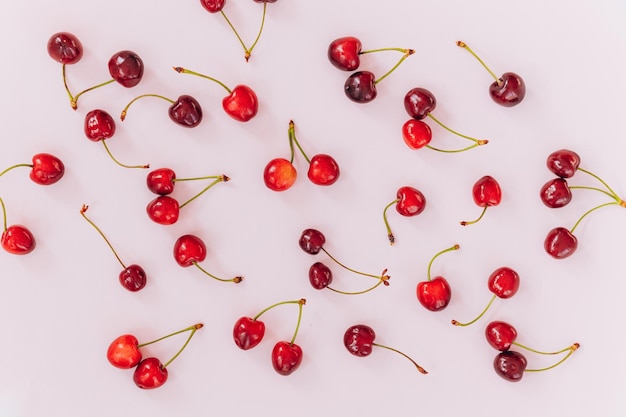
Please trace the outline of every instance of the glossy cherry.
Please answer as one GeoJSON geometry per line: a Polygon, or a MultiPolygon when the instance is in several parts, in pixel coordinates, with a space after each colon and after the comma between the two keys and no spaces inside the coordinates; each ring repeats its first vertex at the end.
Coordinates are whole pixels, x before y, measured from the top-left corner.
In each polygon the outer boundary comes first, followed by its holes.
{"type": "Polygon", "coordinates": [[[360,56],[362,48],[362,43],[358,38],[351,36],[346,36],[333,40],[328,47],[327,55],[332,65],[339,69],[346,71],[355,71],[360,65],[360,56]]]}
{"type": "Polygon", "coordinates": [[[556,259],[563,259],[569,257],[577,250],[578,244],[578,240],[572,232],[566,228],[562,227],[556,227],[549,231],[544,241],[544,249],[549,255],[556,259]]]}
{"type": "Polygon", "coordinates": [[[560,208],[565,206],[571,202],[572,194],[567,182],[564,178],[558,177],[547,182],[541,187],[540,196],[541,201],[549,208],[560,208]]]}
{"type": "Polygon", "coordinates": [[[335,159],[331,156],[326,154],[317,154],[311,158],[307,175],[310,181],[317,185],[325,186],[334,184],[338,180],[340,172],[339,166],[335,159]]]}
{"type": "Polygon", "coordinates": [[[266,187],[274,191],[284,191],[292,187],[297,178],[297,171],[291,162],[284,158],[274,158],[267,163],[264,169],[263,178],[266,187]]]}
{"type": "Polygon", "coordinates": [[[183,267],[195,266],[207,275],[219,281],[226,282],[232,282],[237,283],[241,282],[243,278],[239,276],[229,279],[219,278],[203,269],[198,263],[205,261],[207,254],[207,249],[203,240],[196,235],[186,234],[178,238],[174,244],[173,253],[175,259],[178,264],[183,267]]]}
{"type": "Polygon", "coordinates": [[[547,158],[546,163],[547,166],[550,171],[559,177],[564,178],[570,178],[574,176],[579,167],[581,161],[580,157],[576,152],[566,149],[561,149],[551,153],[547,158]]]}
{"type": "Polygon", "coordinates": [[[383,217],[386,228],[389,241],[392,246],[395,242],[395,237],[391,230],[387,216],[387,212],[390,207],[395,205],[396,211],[401,215],[407,217],[415,216],[421,214],[426,209],[426,199],[423,193],[414,187],[408,186],[403,186],[398,188],[396,194],[396,199],[386,205],[383,211],[383,217]]]}
{"type": "Polygon", "coordinates": [[[501,351],[507,351],[515,341],[518,334],[515,328],[507,322],[501,321],[492,321],[486,326],[485,335],[488,342],[494,349],[501,351]]]}
{"type": "Polygon", "coordinates": [[[480,215],[477,219],[470,221],[461,221],[460,224],[464,226],[475,223],[481,220],[485,213],[488,207],[496,206],[500,204],[502,197],[502,192],[499,183],[492,177],[488,175],[482,177],[473,185],[472,194],[475,204],[483,209],[480,215]]]}
{"type": "Polygon", "coordinates": [[[23,163],[14,165],[9,167],[0,173],[0,176],[18,167],[26,167],[30,168],[29,178],[38,185],[52,185],[59,181],[64,175],[65,171],[65,167],[62,161],[57,157],[48,153],[39,153],[32,156],[32,163],[23,163]]]}
{"type": "Polygon", "coordinates": [[[404,141],[409,148],[414,150],[423,148],[431,143],[432,137],[432,131],[428,124],[427,124],[421,120],[410,119],[404,123],[402,127],[402,136],[404,141]]]}
{"type": "Polygon", "coordinates": [[[200,0],[201,5],[210,13],[216,13],[221,11],[225,5],[226,1],[227,0],[200,0]]]}
{"type": "Polygon", "coordinates": [[[135,367],[142,360],[142,353],[139,347],[139,343],[136,337],[130,334],[123,334],[112,341],[107,350],[107,360],[114,366],[121,369],[129,369],[135,367]]]}
{"type": "Polygon", "coordinates": [[[3,218],[3,231],[0,239],[0,243],[5,251],[12,254],[19,255],[24,255],[32,252],[36,246],[36,242],[32,234],[29,229],[22,225],[15,225],[7,226],[6,208],[3,199],[0,197],[0,204],[2,208],[3,218]]]}
{"type": "Polygon", "coordinates": [[[299,241],[299,245],[301,249],[310,254],[314,255],[318,254],[323,247],[326,242],[324,234],[318,230],[309,228],[304,230],[301,235],[299,241]]]}
{"type": "Polygon", "coordinates": [[[300,367],[303,357],[303,352],[301,347],[293,342],[283,341],[278,341],[275,345],[272,351],[271,356],[272,365],[277,373],[286,376],[291,374],[300,367]]]}
{"type": "Polygon", "coordinates": [[[160,195],[167,195],[171,194],[174,190],[176,177],[176,173],[172,169],[168,168],[160,168],[152,171],[147,175],[146,183],[149,190],[154,193],[160,195]]]}
{"type": "Polygon", "coordinates": [[[493,364],[494,369],[497,375],[510,382],[517,382],[521,380],[526,369],[527,365],[527,360],[524,355],[516,351],[507,350],[503,352],[498,353],[495,358],[493,364]]]}
{"type": "Polygon", "coordinates": [[[54,60],[64,65],[69,65],[76,64],[83,57],[83,46],[79,39],[71,33],[67,32],[59,32],[52,35],[49,39],[47,45],[47,50],[50,57],[54,60]]]}
{"type": "Polygon", "coordinates": [[[374,74],[370,71],[357,71],[349,76],[344,83],[344,91],[347,97],[351,100],[358,103],[367,103],[372,101],[377,97],[376,78],[374,74]]]}
{"type": "Polygon", "coordinates": [[[142,59],[135,52],[127,50],[123,50],[116,53],[109,59],[108,66],[109,72],[112,78],[121,85],[127,88],[133,87],[139,84],[143,77],[144,71],[144,65],[142,59]]]}
{"type": "Polygon", "coordinates": [[[316,262],[309,268],[309,281],[313,288],[320,290],[326,288],[331,284],[333,279],[332,272],[329,267],[321,262],[316,262]]]}
{"type": "Polygon", "coordinates": [[[410,117],[416,120],[421,120],[428,116],[436,107],[437,101],[434,95],[427,89],[420,87],[411,88],[405,95],[404,100],[404,106],[406,111],[410,117]]]}
{"type": "Polygon", "coordinates": [[[443,254],[461,248],[457,243],[451,247],[443,250],[434,255],[428,264],[427,275],[427,280],[419,282],[416,289],[416,295],[418,300],[423,307],[430,311],[440,311],[446,308],[450,302],[452,293],[451,288],[447,280],[442,276],[436,276],[435,278],[431,278],[431,267],[434,260],[443,254]]]}
{"type": "Polygon", "coordinates": [[[175,100],[156,94],[144,94],[136,97],[128,103],[122,111],[120,117],[123,122],[126,119],[128,110],[133,103],[138,100],[147,97],[155,97],[166,101],[171,104],[168,109],[168,116],[172,121],[182,127],[191,128],[198,126],[202,120],[203,116],[203,111],[198,101],[193,97],[189,95],[181,95],[175,100]]]}

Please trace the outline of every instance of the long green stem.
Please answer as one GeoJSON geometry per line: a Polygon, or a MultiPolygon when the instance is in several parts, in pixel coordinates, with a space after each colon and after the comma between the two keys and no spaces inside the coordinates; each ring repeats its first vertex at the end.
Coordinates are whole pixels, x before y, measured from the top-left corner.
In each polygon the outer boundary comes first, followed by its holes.
{"type": "Polygon", "coordinates": [[[223,87],[227,92],[229,95],[232,91],[227,85],[215,78],[204,74],[199,73],[195,71],[189,70],[185,68],[181,67],[173,67],[174,70],[179,73],[194,75],[203,78],[207,79],[216,83],[223,87]]]}
{"type": "Polygon", "coordinates": [[[210,277],[216,280],[223,282],[227,282],[240,283],[243,279],[243,277],[239,276],[229,279],[220,278],[210,273],[203,268],[196,262],[193,263],[194,267],[195,266],[204,273],[210,277]]]}
{"type": "Polygon", "coordinates": [[[379,281],[375,284],[369,288],[359,291],[355,292],[351,292],[343,291],[332,288],[328,286],[326,288],[334,292],[339,293],[345,295],[356,295],[363,294],[369,292],[373,290],[382,284],[388,285],[388,282],[383,278],[385,277],[381,277],[379,281]]]}
{"type": "Polygon", "coordinates": [[[305,159],[308,164],[310,164],[310,159],[304,151],[296,137],[295,132],[295,125],[292,119],[289,123],[288,134],[290,142],[291,154],[291,163],[293,163],[294,154],[294,150],[293,145],[294,143],[305,159]]]}
{"type": "Polygon", "coordinates": [[[246,62],[248,61],[251,55],[252,51],[257,44],[261,36],[264,27],[265,21],[266,16],[267,2],[263,2],[263,10],[261,24],[257,35],[253,43],[249,49],[246,52],[245,58],[246,62]]]}
{"type": "Polygon", "coordinates": [[[475,318],[469,322],[465,323],[462,323],[452,319],[451,323],[456,326],[468,326],[474,323],[480,319],[486,312],[489,309],[496,297],[496,295],[494,294],[487,305],[481,313],[475,318]]]}
{"type": "Polygon", "coordinates": [[[462,221],[459,223],[463,226],[464,226],[476,223],[482,219],[487,210],[488,206],[485,206],[482,211],[478,218],[474,219],[476,220],[468,221],[462,221]]]}
{"type": "Polygon", "coordinates": [[[605,190],[596,187],[578,186],[567,186],[571,189],[581,189],[592,190],[600,192],[606,195],[619,202],[620,199],[616,196],[605,190]]]}
{"type": "Polygon", "coordinates": [[[298,305],[299,308],[298,317],[295,330],[289,345],[293,345],[297,336],[301,322],[303,308],[304,302],[299,302],[298,305]]]}
{"type": "Polygon", "coordinates": [[[465,49],[475,58],[494,79],[499,86],[502,82],[500,79],[484,62],[468,45],[461,41],[456,41],[457,46],[461,47],[465,49]]]}
{"type": "Polygon", "coordinates": [[[68,86],[66,76],[66,64],[62,64],[62,76],[64,87],[68,95],[72,108],[75,110],[77,109],[77,105],[73,96],[68,86]]]}
{"type": "Polygon", "coordinates": [[[149,164],[141,165],[127,165],[120,162],[115,158],[109,149],[106,140],[101,140],[102,143],[106,151],[112,160],[117,164],[122,167],[127,168],[138,168],[145,169],[150,167],[150,165],[149,164]]]}
{"type": "Polygon", "coordinates": [[[0,198],[0,205],[2,206],[3,218],[3,230],[6,231],[7,229],[7,221],[6,208],[4,202],[2,198],[0,198]]]}
{"type": "MultiPolygon", "coordinates": [[[[109,80],[93,86],[78,93],[71,100],[71,105],[74,110],[78,109],[77,108],[77,102],[80,96],[84,95],[83,94],[93,90],[112,83],[115,82],[115,79],[111,79],[109,80]]],[[[68,89],[68,93],[69,95],[69,91],[68,89]]]]}
{"type": "Polygon", "coordinates": [[[125,270],[126,266],[119,256],[114,248],[108,239],[98,226],[89,218],[87,216],[85,213],[88,209],[89,206],[83,204],[80,213],[85,220],[94,227],[97,232],[99,233],[111,250],[118,261],[125,270]]]}
{"type": "Polygon", "coordinates": [[[539,372],[549,370],[559,365],[569,358],[580,346],[577,342],[569,348],[564,350],[564,351],[569,350],[568,354],[560,360],[554,364],[550,366],[542,368],[536,369],[526,369],[525,372],[539,372]]]}
{"type": "Polygon", "coordinates": [[[481,140],[467,147],[458,149],[446,150],[439,148],[434,147],[430,145],[426,145],[426,147],[432,150],[440,152],[449,153],[457,153],[466,151],[479,146],[484,145],[488,143],[488,140],[481,140]]]}
{"type": "Polygon", "coordinates": [[[556,355],[574,349],[574,346],[578,347],[577,343],[571,346],[569,346],[565,348],[558,351],[550,352],[540,351],[514,341],[512,344],[521,348],[538,354],[545,355],[556,355]]]}
{"type": "Polygon", "coordinates": [[[414,360],[406,354],[394,348],[376,343],[372,343],[372,345],[392,351],[401,355],[410,361],[416,368],[419,372],[423,374],[427,374],[428,372],[418,364],[417,364],[415,360],[414,360]]]}
{"type": "Polygon", "coordinates": [[[143,343],[138,345],[138,348],[144,347],[158,342],[162,340],[166,339],[175,335],[194,330],[196,328],[200,329],[199,328],[203,327],[203,324],[199,323],[188,327],[169,334],[148,342],[143,343]]]}
{"type": "Polygon", "coordinates": [[[272,309],[278,306],[288,304],[305,304],[306,300],[302,298],[303,299],[296,300],[284,301],[276,303],[267,307],[260,311],[257,315],[253,317],[253,320],[256,320],[260,318],[263,314],[272,309]]]}
{"type": "Polygon", "coordinates": [[[431,281],[431,267],[435,259],[439,257],[441,255],[448,252],[460,249],[460,245],[456,244],[452,246],[443,250],[442,250],[433,256],[430,261],[427,268],[427,277],[428,281],[431,281]]]}
{"type": "Polygon", "coordinates": [[[212,176],[195,177],[181,178],[176,178],[172,180],[175,182],[193,181],[197,180],[216,179],[222,177],[221,175],[214,175],[212,176]]]}
{"type": "Polygon", "coordinates": [[[619,197],[607,183],[598,176],[595,174],[582,168],[578,167],[577,169],[580,171],[585,173],[593,177],[606,187],[606,188],[610,193],[617,201],[621,200],[619,197]]]}
{"type": "Polygon", "coordinates": [[[380,77],[375,80],[374,83],[377,84],[383,80],[388,76],[409,56],[415,53],[416,52],[412,49],[404,49],[404,54],[396,64],[386,73],[380,77]]]}
{"type": "MultiPolygon", "coordinates": [[[[357,274],[374,278],[379,279],[389,279],[389,278],[386,274],[386,268],[383,272],[383,274],[379,275],[375,275],[366,273],[352,269],[340,262],[329,253],[322,247],[321,250],[325,252],[332,260],[345,269],[357,274]]],[[[388,285],[388,282],[387,284],[384,285],[388,285]]]]}
{"type": "Polygon", "coordinates": [[[608,203],[602,204],[595,207],[591,209],[586,212],[581,216],[570,230],[570,234],[571,232],[573,234],[575,230],[583,219],[588,215],[594,211],[607,206],[614,205],[621,205],[620,203],[616,202],[610,202],[608,203]]]}
{"type": "Polygon", "coordinates": [[[191,202],[207,191],[209,189],[218,183],[223,182],[229,181],[231,179],[225,175],[221,175],[212,182],[202,190],[191,198],[179,206],[179,209],[183,208],[183,207],[191,202]]]}
{"type": "Polygon", "coordinates": [[[191,332],[187,339],[183,345],[175,355],[168,361],[163,365],[164,369],[166,367],[174,361],[182,352],[186,347],[197,330],[203,327],[202,323],[196,325],[192,326],[191,332]]]}
{"type": "Polygon", "coordinates": [[[4,170],[5,171],[0,172],[0,176],[4,175],[4,174],[13,169],[19,167],[28,167],[32,168],[34,166],[31,164],[24,163],[22,164],[17,164],[9,167],[4,170]]]}
{"type": "Polygon", "coordinates": [[[127,112],[132,104],[138,100],[142,98],[149,97],[154,97],[162,99],[174,105],[175,101],[169,98],[156,94],[144,94],[136,97],[129,102],[124,108],[121,113],[120,118],[123,122],[125,120],[127,113],[127,112]]]}
{"type": "Polygon", "coordinates": [[[388,221],[387,215],[387,211],[390,207],[399,202],[399,199],[396,199],[387,204],[383,211],[383,218],[385,226],[387,231],[388,236],[388,240],[392,246],[395,242],[395,237],[393,234],[388,221]]]}
{"type": "Polygon", "coordinates": [[[488,143],[488,140],[483,139],[481,140],[462,134],[450,128],[441,122],[434,116],[430,113],[428,113],[428,117],[429,117],[439,125],[443,128],[449,132],[458,136],[472,141],[479,145],[483,145],[488,143]]]}
{"type": "Polygon", "coordinates": [[[223,11],[224,10],[220,11],[220,12],[234,33],[243,48],[245,53],[246,61],[248,60],[250,55],[249,50],[243,41],[238,32],[235,28],[234,26],[223,11]]]}
{"type": "Polygon", "coordinates": [[[387,51],[394,51],[401,52],[405,54],[407,53],[407,49],[405,48],[394,47],[390,47],[388,48],[380,48],[367,50],[359,52],[359,55],[362,55],[372,53],[387,51]]]}

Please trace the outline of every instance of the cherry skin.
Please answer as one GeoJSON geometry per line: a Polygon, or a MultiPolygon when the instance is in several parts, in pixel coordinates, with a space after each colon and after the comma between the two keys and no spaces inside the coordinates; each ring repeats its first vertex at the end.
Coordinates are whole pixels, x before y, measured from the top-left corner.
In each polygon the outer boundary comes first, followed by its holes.
{"type": "Polygon", "coordinates": [[[310,267],[309,272],[309,280],[313,288],[320,290],[325,288],[329,286],[332,282],[332,271],[324,264],[320,262],[316,262],[310,267]]]}
{"type": "Polygon", "coordinates": [[[274,347],[271,354],[272,363],[275,371],[281,375],[289,375],[298,369],[302,361],[303,355],[302,349],[299,345],[285,341],[279,341],[274,347]]]}
{"type": "Polygon", "coordinates": [[[118,337],[110,344],[107,350],[107,360],[114,366],[121,369],[130,369],[136,366],[142,360],[142,354],[138,346],[139,344],[137,339],[134,335],[126,334],[118,337]]]}
{"type": "Polygon", "coordinates": [[[254,91],[250,87],[243,85],[236,85],[227,96],[223,98],[222,103],[223,108],[228,115],[241,122],[246,122],[253,118],[258,112],[258,99],[254,91]]]}
{"type": "Polygon", "coordinates": [[[449,284],[445,278],[441,276],[438,276],[430,280],[418,283],[416,291],[418,300],[422,306],[431,311],[441,311],[447,307],[451,299],[451,289],[449,284]]]}
{"type": "Polygon", "coordinates": [[[318,230],[309,228],[303,231],[299,240],[299,245],[301,249],[310,254],[314,255],[318,253],[322,248],[325,243],[325,236],[318,230]]]}
{"type": "Polygon", "coordinates": [[[500,77],[498,81],[494,81],[489,88],[489,92],[492,99],[497,103],[505,107],[512,107],[520,103],[524,99],[526,90],[525,84],[522,78],[518,75],[512,72],[506,72],[500,77]]]}
{"type": "Polygon", "coordinates": [[[403,216],[414,216],[423,212],[426,206],[426,200],[423,194],[418,190],[409,186],[402,186],[397,191],[397,197],[398,201],[396,204],[396,211],[403,216]]]}
{"type": "Polygon", "coordinates": [[[77,63],[83,57],[83,46],[76,36],[67,32],[60,32],[52,35],[47,44],[47,50],[50,57],[60,63],[69,65],[77,63]]]}
{"type": "Polygon", "coordinates": [[[147,282],[147,275],[144,269],[140,266],[136,264],[131,264],[122,270],[119,275],[119,280],[122,286],[131,292],[135,292],[140,290],[144,288],[147,282]]]}
{"type": "Polygon", "coordinates": [[[554,208],[560,208],[565,206],[571,202],[572,198],[572,194],[567,182],[564,178],[558,177],[549,181],[543,185],[540,191],[540,196],[541,200],[547,207],[554,208]]]}
{"type": "Polygon", "coordinates": [[[576,172],[580,164],[580,156],[576,153],[570,150],[562,149],[554,152],[549,155],[546,162],[548,169],[556,175],[562,178],[571,178],[576,172]]]}
{"type": "Polygon", "coordinates": [[[405,94],[404,101],[405,109],[409,116],[416,120],[421,120],[428,116],[428,114],[434,110],[436,106],[436,100],[433,94],[428,89],[418,87],[410,90],[405,94]]]}
{"type": "Polygon", "coordinates": [[[142,79],[144,71],[144,65],[142,60],[135,52],[124,50],[113,55],[108,62],[109,73],[114,80],[126,88],[130,88],[136,86],[142,79]]]}
{"type": "Polygon", "coordinates": [[[432,139],[432,132],[430,127],[424,121],[413,119],[409,119],[402,127],[402,136],[406,144],[409,148],[414,150],[422,148],[430,143],[432,139]]]}
{"type": "Polygon", "coordinates": [[[203,115],[202,109],[198,101],[190,95],[180,95],[177,99],[168,109],[168,114],[171,120],[184,127],[194,128],[202,121],[203,115]]]}
{"type": "Polygon", "coordinates": [[[84,132],[88,139],[95,142],[107,139],[113,136],[116,130],[116,125],[114,119],[107,111],[96,109],[89,112],[85,115],[84,126],[84,132]]]}
{"type": "Polygon", "coordinates": [[[510,382],[516,382],[520,381],[527,366],[527,361],[524,355],[516,351],[511,351],[509,350],[504,352],[500,352],[495,358],[493,363],[494,369],[499,376],[510,382]]]}
{"type": "Polygon", "coordinates": [[[166,196],[158,196],[148,204],[146,210],[149,217],[155,222],[162,225],[170,225],[176,223],[179,217],[180,210],[180,206],[177,200],[171,197],[164,195],[166,196]]]}
{"type": "Polygon", "coordinates": [[[346,71],[354,71],[360,66],[360,53],[362,49],[361,41],[355,37],[349,36],[336,39],[330,43],[327,54],[330,61],[336,68],[346,71]]]}
{"type": "Polygon", "coordinates": [[[275,158],[268,163],[264,169],[263,178],[266,186],[273,191],[284,191],[290,188],[294,184],[297,177],[297,172],[294,166],[289,160],[282,158],[275,158]]]}
{"type": "Polygon", "coordinates": [[[370,355],[373,348],[376,335],[373,329],[366,325],[360,324],[358,325],[354,325],[348,328],[344,334],[343,342],[347,350],[353,355],[361,357],[370,355]]]}
{"type": "Polygon", "coordinates": [[[233,330],[233,338],[236,345],[243,350],[248,350],[253,348],[261,342],[265,333],[265,326],[264,322],[248,317],[240,317],[235,324],[233,330]]]}
{"type": "Polygon", "coordinates": [[[484,176],[475,183],[473,187],[473,198],[475,203],[480,207],[485,207],[494,206],[500,204],[502,196],[501,188],[496,180],[490,176],[484,176]]]}
{"type": "Polygon", "coordinates": [[[176,240],[173,251],[174,257],[179,266],[188,267],[205,260],[207,255],[207,251],[205,243],[198,237],[194,235],[188,234],[180,237],[176,240]]]}
{"type": "Polygon", "coordinates": [[[367,103],[372,101],[376,98],[377,94],[375,75],[369,71],[357,71],[348,77],[344,85],[344,91],[347,97],[351,100],[358,103],[367,103]]]}
{"type": "Polygon", "coordinates": [[[19,225],[13,225],[6,228],[1,235],[0,242],[4,250],[12,254],[19,255],[24,255],[32,252],[36,246],[36,242],[33,235],[25,226],[19,225]]]}
{"type": "Polygon", "coordinates": [[[168,195],[172,193],[174,189],[176,176],[175,172],[169,168],[161,168],[151,171],[147,176],[146,182],[149,190],[154,193],[160,195],[168,195]]]}
{"type": "Polygon", "coordinates": [[[486,326],[485,335],[488,342],[494,349],[501,351],[508,351],[517,337],[517,331],[513,326],[503,321],[492,321],[486,326]]]}
{"type": "Polygon", "coordinates": [[[488,287],[490,291],[500,298],[505,299],[510,298],[516,294],[519,288],[520,280],[518,273],[509,267],[500,267],[491,274],[488,280],[488,287]]]}
{"type": "Polygon", "coordinates": [[[337,162],[330,155],[324,154],[317,154],[311,158],[308,171],[308,177],[310,181],[317,185],[327,186],[333,184],[338,180],[340,172],[337,162]]]}
{"type": "Polygon", "coordinates": [[[168,373],[167,368],[164,367],[160,360],[154,357],[150,357],[142,360],[136,367],[133,376],[133,381],[139,388],[146,389],[154,389],[163,385],[168,380],[168,373]]]}
{"type": "Polygon", "coordinates": [[[544,250],[555,259],[563,259],[572,255],[576,250],[578,246],[578,240],[569,230],[563,227],[556,227],[548,232],[544,242],[544,250]]]}
{"type": "Polygon", "coordinates": [[[55,156],[47,153],[37,153],[32,158],[32,168],[29,176],[32,181],[40,185],[50,185],[56,183],[64,176],[65,170],[63,162],[55,156]]]}
{"type": "Polygon", "coordinates": [[[223,8],[225,4],[226,0],[200,0],[201,5],[209,12],[211,13],[215,13],[220,12],[223,8]]]}

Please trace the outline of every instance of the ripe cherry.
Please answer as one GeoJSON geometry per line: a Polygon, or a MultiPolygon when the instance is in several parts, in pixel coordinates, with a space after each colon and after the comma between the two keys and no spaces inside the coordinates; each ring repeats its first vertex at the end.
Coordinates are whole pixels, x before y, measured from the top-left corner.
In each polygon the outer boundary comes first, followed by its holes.
{"type": "Polygon", "coordinates": [[[36,246],[36,242],[31,232],[24,225],[15,225],[7,226],[6,208],[3,199],[0,197],[0,204],[2,208],[4,222],[3,223],[3,232],[0,238],[0,243],[5,251],[12,254],[19,255],[24,255],[33,251],[36,246]]]}
{"type": "Polygon", "coordinates": [[[195,266],[207,275],[214,279],[224,282],[232,282],[237,283],[241,282],[243,278],[239,276],[229,279],[220,278],[204,270],[198,263],[202,262],[206,259],[207,251],[204,241],[197,236],[189,234],[185,234],[177,239],[174,245],[173,254],[176,261],[180,266],[184,267],[195,266]]]}
{"type": "Polygon", "coordinates": [[[421,120],[428,116],[436,107],[437,102],[435,97],[429,90],[419,87],[410,89],[405,95],[404,100],[404,107],[410,117],[416,120],[421,120]]]}
{"type": "Polygon", "coordinates": [[[578,240],[573,232],[563,227],[556,227],[549,231],[544,241],[544,250],[555,259],[563,259],[569,257],[577,250],[578,244],[578,240]]]}
{"type": "Polygon", "coordinates": [[[200,0],[201,5],[210,13],[215,13],[220,12],[223,8],[226,2],[226,0],[200,0]]]}
{"type": "Polygon", "coordinates": [[[421,120],[411,119],[405,122],[402,128],[402,135],[405,142],[409,148],[414,150],[423,148],[428,145],[432,139],[432,132],[430,126],[421,120]]]}
{"type": "Polygon", "coordinates": [[[363,324],[358,324],[349,327],[344,334],[343,343],[347,350],[353,355],[360,357],[362,357],[370,355],[374,347],[378,347],[387,349],[402,355],[412,363],[420,373],[427,374],[427,371],[419,365],[410,357],[397,349],[382,345],[374,342],[376,334],[371,327],[363,324]]]}
{"type": "Polygon", "coordinates": [[[107,351],[107,360],[114,366],[121,369],[129,369],[135,367],[142,360],[142,355],[137,338],[133,335],[129,334],[125,334],[118,337],[111,342],[107,351]]]}
{"type": "Polygon", "coordinates": [[[351,36],[337,38],[331,42],[328,48],[327,55],[332,65],[339,69],[346,71],[354,71],[360,66],[360,57],[362,46],[361,42],[358,38],[351,36]]]}
{"type": "Polygon", "coordinates": [[[581,161],[580,157],[576,152],[566,149],[560,149],[550,154],[547,159],[546,164],[549,170],[559,177],[564,178],[571,178],[575,174],[579,167],[581,161]]]}
{"type": "Polygon", "coordinates": [[[456,45],[465,49],[478,60],[481,64],[494,79],[495,80],[489,87],[489,92],[491,97],[496,103],[506,107],[512,107],[520,103],[525,98],[526,89],[524,81],[518,74],[511,72],[506,72],[499,77],[495,75],[468,45],[461,41],[457,41],[456,45]]]}
{"type": "Polygon", "coordinates": [[[485,213],[488,207],[496,206],[500,204],[502,196],[500,185],[493,177],[487,175],[479,179],[473,186],[472,193],[475,204],[483,208],[483,209],[480,215],[477,219],[470,221],[461,221],[460,224],[464,226],[475,223],[481,220],[485,213]]]}
{"type": "Polygon", "coordinates": [[[517,382],[521,380],[526,369],[527,365],[527,360],[524,355],[516,351],[507,350],[503,352],[498,353],[495,358],[493,364],[494,369],[497,374],[504,379],[511,382],[517,382]]]}
{"type": "Polygon", "coordinates": [[[332,271],[326,265],[321,262],[316,262],[309,268],[309,280],[313,288],[320,290],[328,287],[332,282],[332,271]]]}
{"type": "Polygon", "coordinates": [[[168,195],[172,193],[174,189],[176,177],[174,170],[167,168],[160,168],[152,171],[148,173],[146,181],[148,189],[152,192],[159,195],[168,195]]]}
{"type": "Polygon", "coordinates": [[[511,325],[503,321],[492,321],[486,326],[485,335],[488,342],[494,349],[501,351],[507,351],[515,341],[518,334],[515,328],[511,325]]]}
{"type": "Polygon", "coordinates": [[[435,278],[431,278],[431,268],[432,264],[436,258],[445,253],[450,251],[457,250],[461,247],[457,243],[453,246],[443,250],[434,255],[428,265],[427,276],[427,280],[419,282],[416,289],[417,298],[422,306],[431,311],[440,311],[446,308],[450,302],[452,293],[448,281],[442,276],[436,276],[435,278]]]}
{"type": "Polygon", "coordinates": [[[59,181],[64,175],[65,171],[65,167],[62,161],[57,157],[48,153],[37,153],[32,158],[32,164],[24,163],[11,166],[0,173],[1,176],[15,168],[20,167],[26,167],[31,168],[29,176],[32,181],[40,185],[52,185],[59,181]]]}
{"type": "Polygon", "coordinates": [[[311,158],[307,174],[310,181],[317,185],[322,185],[324,186],[334,184],[339,177],[340,169],[335,159],[329,155],[325,154],[317,154],[311,158]]]}
{"type": "Polygon", "coordinates": [[[123,269],[119,275],[119,282],[123,287],[132,292],[136,292],[144,288],[147,282],[147,276],[143,268],[137,264],[125,265],[117,253],[108,239],[97,225],[90,219],[85,214],[88,208],[88,205],[83,205],[80,211],[80,213],[83,217],[101,236],[105,241],[122,267],[123,269]]]}
{"type": "Polygon", "coordinates": [[[572,198],[572,194],[567,182],[564,178],[557,177],[547,182],[541,187],[540,194],[540,199],[547,207],[554,208],[560,208],[569,204],[572,198]]]}
{"type": "Polygon", "coordinates": [[[293,342],[283,341],[278,341],[275,345],[272,351],[271,356],[272,364],[276,372],[282,375],[289,375],[299,368],[303,358],[303,352],[301,347],[293,342]]]}
{"type": "Polygon", "coordinates": [[[325,237],[322,232],[316,229],[305,229],[302,233],[299,241],[299,245],[301,249],[310,254],[314,255],[318,254],[323,247],[326,241],[325,237]]]}
{"type": "Polygon", "coordinates": [[[297,171],[291,162],[284,158],[275,158],[268,162],[264,169],[263,178],[265,185],[270,189],[274,191],[284,191],[292,187],[297,177],[297,171]]]}
{"type": "Polygon", "coordinates": [[[386,205],[383,211],[383,217],[386,228],[389,241],[392,246],[395,242],[395,237],[392,232],[387,217],[387,211],[391,206],[395,205],[396,211],[401,215],[407,217],[415,216],[420,214],[425,210],[426,204],[426,199],[422,192],[411,186],[401,186],[396,193],[396,199],[386,205]]]}
{"type": "Polygon", "coordinates": [[[47,50],[50,57],[54,60],[64,65],[69,65],[76,64],[83,57],[83,46],[79,39],[73,34],[66,32],[59,32],[50,37],[47,44],[47,50]]]}
{"type": "Polygon", "coordinates": [[[190,128],[198,126],[202,120],[203,116],[203,111],[198,101],[193,97],[189,95],[181,95],[175,100],[156,94],[144,94],[136,97],[128,103],[122,111],[120,117],[123,122],[126,119],[127,113],[131,105],[136,101],[142,98],[149,97],[157,97],[170,103],[168,110],[168,115],[171,120],[180,126],[190,128]]]}

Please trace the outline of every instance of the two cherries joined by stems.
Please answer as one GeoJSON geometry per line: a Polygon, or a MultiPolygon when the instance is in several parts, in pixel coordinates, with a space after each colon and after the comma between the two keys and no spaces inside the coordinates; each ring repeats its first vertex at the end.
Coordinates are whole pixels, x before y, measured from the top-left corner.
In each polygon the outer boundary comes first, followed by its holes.
{"type": "Polygon", "coordinates": [[[203,327],[203,323],[198,323],[183,329],[169,334],[154,340],[140,344],[136,336],[129,334],[122,335],[114,339],[110,344],[107,350],[107,358],[110,364],[119,369],[130,369],[135,368],[133,376],[133,381],[139,388],[146,389],[154,389],[163,385],[167,380],[169,375],[167,367],[178,357],[187,346],[196,331],[203,327]],[[154,357],[143,358],[142,348],[168,338],[186,332],[190,332],[185,342],[175,355],[164,364],[158,358],[154,357]]]}
{"type": "Polygon", "coordinates": [[[309,281],[314,288],[320,290],[326,288],[337,293],[348,295],[356,295],[368,292],[376,288],[382,284],[388,286],[390,277],[387,273],[387,269],[383,270],[382,275],[377,275],[361,272],[346,266],[330,254],[324,247],[326,240],[324,235],[317,229],[308,228],[303,231],[299,240],[299,245],[301,249],[310,254],[315,255],[322,251],[332,260],[344,269],[356,274],[377,279],[377,283],[365,290],[354,292],[343,291],[330,287],[333,279],[332,272],[326,265],[321,262],[317,262],[312,265],[309,270],[309,281]]]}

